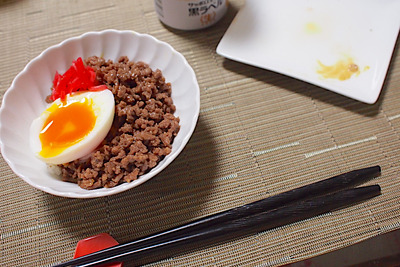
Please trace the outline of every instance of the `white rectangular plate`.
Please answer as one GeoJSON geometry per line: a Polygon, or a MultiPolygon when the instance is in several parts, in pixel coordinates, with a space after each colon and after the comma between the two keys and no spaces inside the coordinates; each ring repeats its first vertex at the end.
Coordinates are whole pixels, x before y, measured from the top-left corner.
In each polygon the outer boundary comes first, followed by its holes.
{"type": "Polygon", "coordinates": [[[247,0],[242,8],[238,13],[217,47],[217,53],[227,58],[258,67],[273,71],[305,81],[346,96],[367,103],[372,104],[376,102],[381,91],[393,52],[400,26],[400,0],[278,0],[247,0]],[[334,74],[341,73],[348,76],[340,79],[334,74]],[[350,63],[353,67],[352,72],[347,71],[350,63]]]}

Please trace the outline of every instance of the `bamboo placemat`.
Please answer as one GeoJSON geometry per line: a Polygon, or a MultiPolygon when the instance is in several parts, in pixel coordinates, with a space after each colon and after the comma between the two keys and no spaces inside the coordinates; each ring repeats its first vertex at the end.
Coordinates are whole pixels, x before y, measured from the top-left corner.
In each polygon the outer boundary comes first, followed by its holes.
{"type": "Polygon", "coordinates": [[[399,181],[400,155],[400,57],[397,45],[381,97],[375,105],[367,105],[300,81],[268,71],[224,59],[215,53],[216,46],[244,1],[230,1],[230,10],[220,23],[209,29],[189,32],[176,31],[166,28],[159,22],[151,0],[92,0],[88,1],[0,0],[0,49],[3,61],[0,67],[0,91],[2,97],[19,71],[44,49],[65,39],[89,31],[108,29],[127,29],[150,34],[170,44],[185,56],[197,75],[201,91],[201,109],[199,121],[193,136],[180,156],[164,171],[148,182],[127,192],[105,198],[84,200],[55,197],[34,189],[13,174],[1,157],[0,164],[0,262],[2,266],[48,266],[71,258],[76,244],[80,239],[106,231],[121,243],[188,222],[194,219],[263,198],[290,189],[355,169],[379,164],[382,168],[382,175],[368,184],[379,183],[382,188],[382,195],[366,202],[314,218],[242,238],[191,251],[153,264],[155,266],[277,266],[333,251],[392,230],[400,228],[400,185],[399,181]]]}

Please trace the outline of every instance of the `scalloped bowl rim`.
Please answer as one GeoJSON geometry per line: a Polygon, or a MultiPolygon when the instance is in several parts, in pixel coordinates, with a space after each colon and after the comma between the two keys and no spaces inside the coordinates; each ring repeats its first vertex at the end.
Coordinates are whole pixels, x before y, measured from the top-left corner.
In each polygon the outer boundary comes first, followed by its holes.
{"type": "MultiPolygon", "coordinates": [[[[148,34],[140,33],[130,30],[118,30],[110,29],[108,30],[87,32],[80,35],[68,38],[57,44],[50,46],[33,59],[24,67],[22,71],[18,73],[5,93],[2,100],[2,104],[0,108],[0,145],[1,153],[5,161],[16,175],[35,188],[53,195],[70,198],[91,198],[102,197],[116,194],[133,188],[147,181],[159,173],[169,165],[182,151],[193,134],[198,118],[200,110],[200,91],[195,72],[188,63],[185,57],[174,49],[171,45],[148,34]],[[190,81],[194,87],[192,91],[196,94],[190,97],[194,98],[193,116],[190,122],[190,126],[179,147],[174,147],[175,139],[172,145],[173,151],[168,155],[154,168],[149,172],[141,176],[136,180],[129,183],[123,183],[112,188],[103,188],[91,190],[82,189],[79,193],[73,192],[64,192],[55,190],[54,188],[39,184],[35,182],[28,176],[21,174],[18,167],[9,159],[4,141],[2,135],[4,126],[1,120],[4,112],[9,104],[7,100],[12,92],[17,90],[15,86],[18,80],[28,74],[30,69],[38,62],[45,59],[46,55],[53,50],[62,49],[65,45],[96,35],[100,36],[107,34],[117,34],[119,35],[130,34],[140,39],[147,38],[158,45],[166,47],[173,56],[177,57],[183,63],[184,69],[190,73],[191,77],[190,81]],[[157,167],[162,163],[162,167],[157,167]]],[[[167,76],[165,81],[169,82],[167,76]]],[[[173,93],[174,90],[172,85],[173,93]]]]}

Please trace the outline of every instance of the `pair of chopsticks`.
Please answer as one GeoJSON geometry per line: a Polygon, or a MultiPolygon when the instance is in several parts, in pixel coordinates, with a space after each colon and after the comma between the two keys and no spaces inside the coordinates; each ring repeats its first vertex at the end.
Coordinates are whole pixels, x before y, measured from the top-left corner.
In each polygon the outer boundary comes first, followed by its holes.
{"type": "Polygon", "coordinates": [[[313,217],[369,199],[380,194],[381,189],[379,185],[355,187],[379,175],[381,171],[380,165],[347,172],[337,176],[294,189],[248,204],[202,218],[187,224],[175,228],[126,243],[121,244],[56,265],[54,267],[73,266],[94,266],[99,264],[120,261],[128,259],[136,259],[156,253],[164,252],[173,249],[182,248],[195,243],[213,242],[230,238],[235,238],[253,233],[267,230],[313,217]]]}

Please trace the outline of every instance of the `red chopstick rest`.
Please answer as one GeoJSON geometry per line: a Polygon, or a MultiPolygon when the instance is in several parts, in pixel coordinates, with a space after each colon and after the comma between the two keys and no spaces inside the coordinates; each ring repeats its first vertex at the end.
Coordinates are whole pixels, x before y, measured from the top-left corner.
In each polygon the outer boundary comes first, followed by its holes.
{"type": "MultiPolygon", "coordinates": [[[[74,259],[91,253],[96,252],[100,250],[114,246],[119,244],[113,237],[106,233],[102,233],[97,235],[86,238],[79,241],[75,250],[74,259]]],[[[124,263],[120,262],[114,262],[116,263],[112,263],[101,265],[103,267],[122,267],[124,263]]]]}

